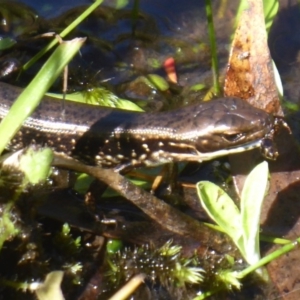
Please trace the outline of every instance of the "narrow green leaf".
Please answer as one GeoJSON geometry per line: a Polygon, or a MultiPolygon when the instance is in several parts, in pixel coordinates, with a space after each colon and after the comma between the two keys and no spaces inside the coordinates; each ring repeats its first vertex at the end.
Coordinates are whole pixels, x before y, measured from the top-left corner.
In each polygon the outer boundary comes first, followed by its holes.
{"type": "Polygon", "coordinates": [[[263,0],[264,13],[265,19],[266,28],[269,33],[269,31],[270,29],[274,19],[277,14],[279,6],[279,1],[277,0],[263,0]]]}
{"type": "Polygon", "coordinates": [[[197,91],[195,92],[200,91],[206,88],[206,85],[201,83],[197,84],[196,84],[190,87],[190,91],[197,91]]]}
{"type": "Polygon", "coordinates": [[[14,135],[20,128],[25,120],[34,110],[38,105],[43,96],[48,90],[55,80],[60,74],[64,68],[78,51],[84,42],[86,40],[80,38],[60,44],[58,48],[53,53],[35,77],[14,103],[6,117],[2,120],[0,127],[0,134],[1,138],[0,143],[0,154],[14,135]]]}
{"type": "MultiPolygon", "coordinates": [[[[279,1],[277,0],[263,0],[264,17],[265,17],[266,30],[269,31],[273,22],[274,19],[278,11],[279,5],[279,1]]],[[[241,0],[240,3],[236,16],[236,24],[241,14],[244,10],[248,8],[248,1],[246,0],[241,0]]]]}
{"type": "Polygon", "coordinates": [[[219,80],[219,66],[217,53],[217,49],[216,36],[214,26],[212,9],[212,5],[211,0],[205,0],[206,18],[207,18],[208,28],[208,34],[210,43],[211,53],[212,74],[213,78],[213,89],[214,95],[219,95],[221,94],[221,90],[219,80]]]}
{"type": "MultiPolygon", "coordinates": [[[[73,30],[85,19],[104,1],[102,0],[97,0],[92,4],[81,14],[70,24],[61,32],[59,34],[60,37],[63,38],[73,30]]],[[[39,52],[23,66],[23,70],[26,70],[32,66],[35,62],[56,45],[59,43],[58,39],[54,38],[50,43],[39,52]]]]}
{"type": "Polygon", "coordinates": [[[266,190],[268,179],[268,166],[267,162],[263,162],[255,167],[247,177],[245,183],[241,196],[241,221],[243,229],[243,238],[244,242],[245,258],[249,264],[253,264],[260,260],[259,237],[259,226],[260,216],[262,205],[266,190]]]}
{"type": "Polygon", "coordinates": [[[197,184],[197,193],[203,207],[209,216],[231,237],[239,249],[243,252],[242,233],[240,218],[240,213],[238,207],[234,203],[230,197],[219,187],[213,183],[206,181],[202,181],[197,184]]]}

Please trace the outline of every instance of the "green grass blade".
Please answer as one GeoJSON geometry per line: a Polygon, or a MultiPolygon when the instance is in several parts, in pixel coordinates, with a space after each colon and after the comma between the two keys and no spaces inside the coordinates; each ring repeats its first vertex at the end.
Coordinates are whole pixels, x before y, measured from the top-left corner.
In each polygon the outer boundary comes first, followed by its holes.
{"type": "MultiPolygon", "coordinates": [[[[63,38],[79,25],[82,21],[90,15],[103,1],[104,0],[96,0],[93,4],[88,7],[85,11],[60,33],[59,34],[60,37],[63,38]]],[[[39,59],[46,53],[56,45],[58,44],[58,41],[55,37],[49,44],[38,53],[23,66],[23,70],[26,70],[32,66],[39,59]]]]}
{"type": "Polygon", "coordinates": [[[273,261],[279,257],[299,247],[300,239],[300,238],[299,238],[295,240],[295,241],[285,245],[271,253],[261,259],[256,263],[237,273],[237,277],[241,279],[243,278],[252,272],[273,261]]]}
{"type": "Polygon", "coordinates": [[[78,51],[86,39],[79,38],[60,44],[25,90],[21,94],[12,106],[7,116],[3,120],[0,125],[0,134],[1,138],[0,143],[0,154],[12,138],[22,125],[25,120],[34,110],[38,105],[43,96],[48,90],[53,83],[60,74],[64,68],[78,51]]]}
{"type": "Polygon", "coordinates": [[[215,33],[213,21],[213,17],[212,10],[211,0],[205,0],[206,15],[208,24],[208,29],[210,44],[211,50],[212,64],[213,84],[214,93],[215,95],[219,95],[221,94],[221,90],[219,80],[219,70],[217,54],[217,47],[215,33]]]}
{"type": "MultiPolygon", "coordinates": [[[[279,7],[279,1],[277,0],[263,0],[263,6],[265,21],[266,29],[268,33],[270,29],[274,19],[276,17],[279,7]]],[[[241,0],[240,3],[236,16],[236,22],[235,22],[237,25],[240,16],[243,11],[248,8],[248,1],[246,0],[241,0]]]]}
{"type": "Polygon", "coordinates": [[[264,0],[263,3],[264,13],[265,19],[265,23],[267,32],[269,32],[272,25],[273,21],[277,14],[279,7],[279,1],[277,0],[264,0]]]}

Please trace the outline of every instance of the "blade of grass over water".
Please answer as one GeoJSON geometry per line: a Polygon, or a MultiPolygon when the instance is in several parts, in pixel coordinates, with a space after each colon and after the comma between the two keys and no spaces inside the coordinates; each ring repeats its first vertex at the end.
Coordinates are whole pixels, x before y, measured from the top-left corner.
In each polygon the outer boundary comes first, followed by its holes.
{"type": "MultiPolygon", "coordinates": [[[[62,38],[63,38],[79,25],[82,21],[90,15],[103,1],[104,0],[97,0],[90,6],[80,15],[68,26],[58,35],[62,38]]],[[[29,68],[37,61],[46,53],[56,45],[58,44],[58,39],[54,38],[48,45],[39,52],[32,58],[23,66],[23,70],[27,70],[29,68]]]]}
{"type": "Polygon", "coordinates": [[[212,63],[213,83],[214,94],[216,95],[220,95],[221,91],[220,85],[219,82],[219,69],[217,55],[217,48],[213,20],[212,9],[211,0],[205,0],[206,15],[208,24],[208,30],[210,42],[211,51],[212,63]]]}
{"type": "Polygon", "coordinates": [[[131,15],[133,16],[131,16],[132,26],[132,34],[134,37],[135,33],[136,27],[138,19],[139,13],[140,1],[138,0],[134,0],[134,2],[131,15]]]}
{"type": "Polygon", "coordinates": [[[12,106],[10,111],[0,124],[0,134],[1,138],[0,143],[0,154],[11,139],[20,128],[25,120],[34,110],[39,104],[43,96],[61,73],[64,68],[79,50],[85,41],[85,38],[78,38],[71,41],[65,42],[59,45],[35,77],[28,86],[17,99],[12,106]]]}

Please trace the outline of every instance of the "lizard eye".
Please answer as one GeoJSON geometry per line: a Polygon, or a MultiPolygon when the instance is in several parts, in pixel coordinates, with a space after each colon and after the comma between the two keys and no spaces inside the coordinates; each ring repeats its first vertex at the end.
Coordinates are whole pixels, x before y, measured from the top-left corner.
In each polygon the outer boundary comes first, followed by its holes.
{"type": "Polygon", "coordinates": [[[227,141],[230,142],[234,142],[238,141],[245,136],[241,133],[225,133],[221,136],[227,141]]]}

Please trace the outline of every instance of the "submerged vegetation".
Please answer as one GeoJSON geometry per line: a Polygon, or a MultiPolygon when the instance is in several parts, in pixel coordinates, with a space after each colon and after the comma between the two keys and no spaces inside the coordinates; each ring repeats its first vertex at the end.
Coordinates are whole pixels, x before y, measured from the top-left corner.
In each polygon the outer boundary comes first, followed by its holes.
{"type": "Polygon", "coordinates": [[[177,289],[182,289],[181,293],[186,289],[187,285],[198,285],[202,280],[204,270],[198,266],[198,262],[196,257],[190,258],[183,257],[181,251],[181,247],[173,245],[170,241],[157,249],[152,245],[146,244],[139,247],[122,249],[114,253],[107,254],[106,262],[111,270],[105,273],[108,278],[110,286],[112,291],[116,290],[122,285],[135,275],[142,273],[146,275],[146,280],[148,280],[150,285],[155,285],[160,284],[165,288],[171,292],[177,289]]]}

